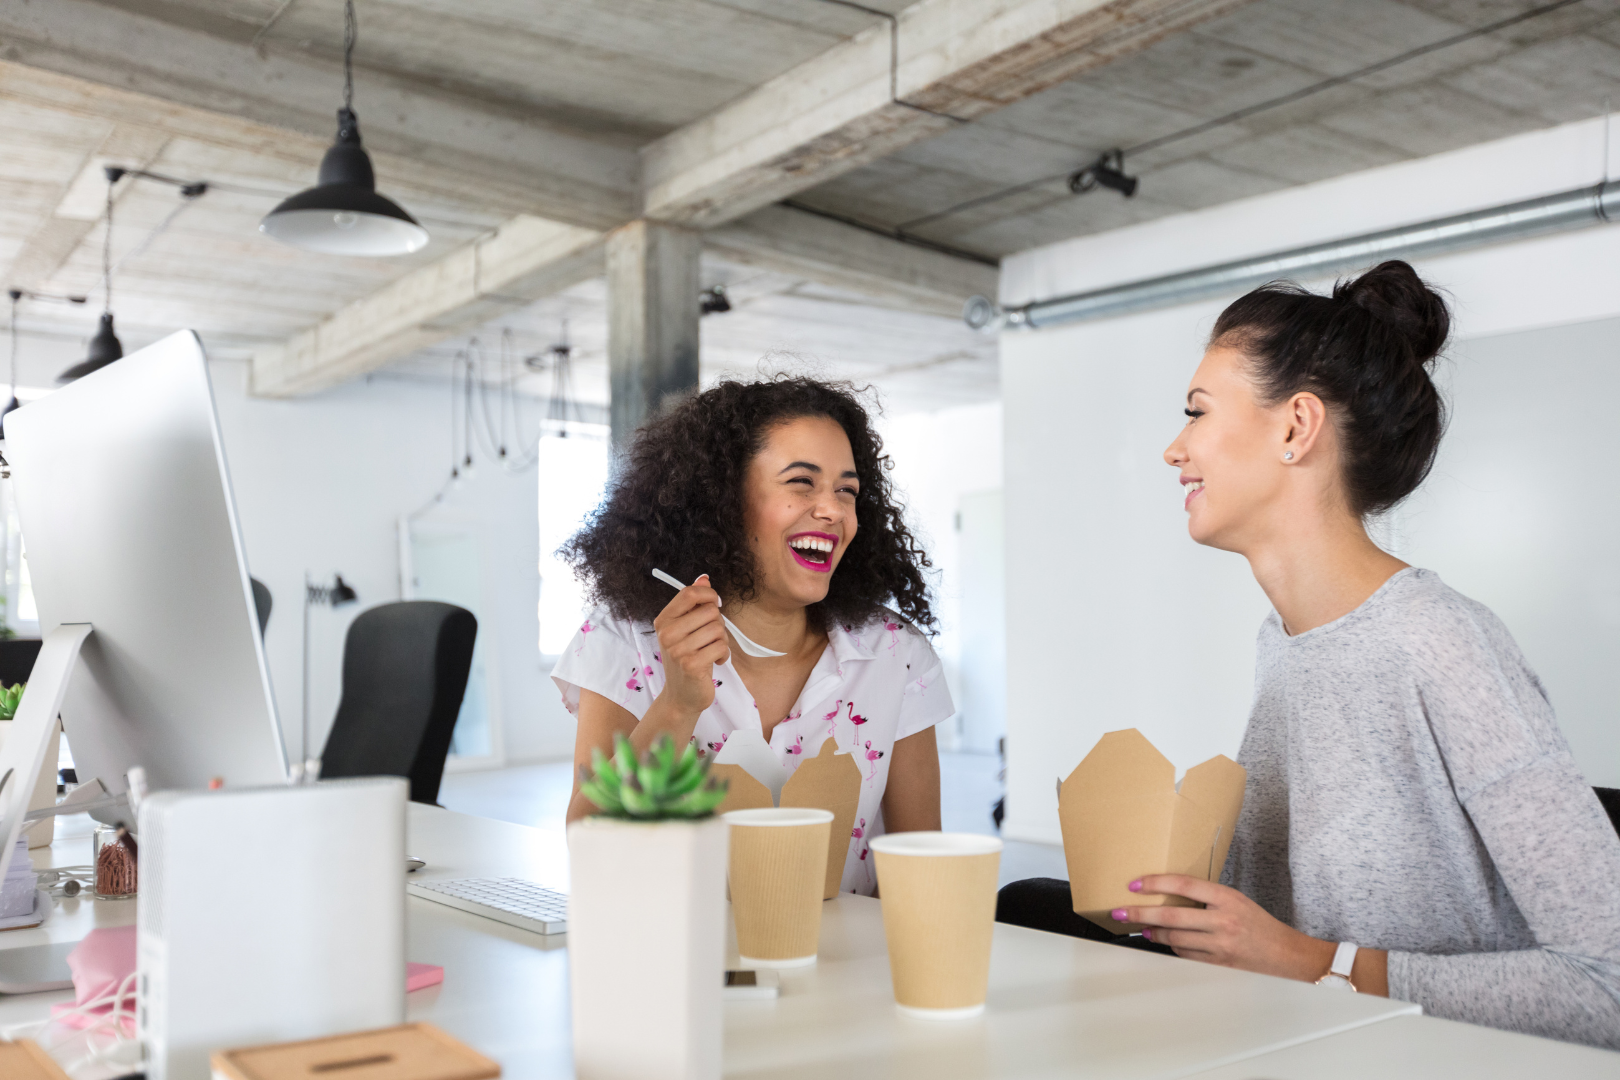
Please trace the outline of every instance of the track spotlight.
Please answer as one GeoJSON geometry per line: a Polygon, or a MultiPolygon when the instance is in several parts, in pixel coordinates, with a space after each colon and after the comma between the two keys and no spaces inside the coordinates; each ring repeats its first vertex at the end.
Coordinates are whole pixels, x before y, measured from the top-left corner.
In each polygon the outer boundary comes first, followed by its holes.
{"type": "Polygon", "coordinates": [[[700,316],[728,312],[732,309],[724,285],[715,285],[700,293],[700,316]]]}
{"type": "Polygon", "coordinates": [[[1138,179],[1123,172],[1123,151],[1116,149],[1105,152],[1093,164],[1074,173],[1068,180],[1069,189],[1076,194],[1089,192],[1099,185],[1117,191],[1127,198],[1134,196],[1138,186],[1138,179]]]}

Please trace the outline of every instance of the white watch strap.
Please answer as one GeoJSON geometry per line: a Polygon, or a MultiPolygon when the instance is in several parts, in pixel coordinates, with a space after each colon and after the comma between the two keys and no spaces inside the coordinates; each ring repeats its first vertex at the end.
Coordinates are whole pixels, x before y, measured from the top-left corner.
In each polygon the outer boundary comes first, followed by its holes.
{"type": "Polygon", "coordinates": [[[1333,961],[1330,967],[1330,973],[1349,980],[1351,975],[1355,958],[1358,951],[1358,945],[1347,942],[1340,942],[1337,947],[1333,961]]]}

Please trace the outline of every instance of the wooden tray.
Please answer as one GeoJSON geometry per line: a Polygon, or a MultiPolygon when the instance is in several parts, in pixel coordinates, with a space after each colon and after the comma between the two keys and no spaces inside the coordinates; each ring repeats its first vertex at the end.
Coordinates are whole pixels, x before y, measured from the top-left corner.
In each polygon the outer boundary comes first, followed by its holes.
{"type": "Polygon", "coordinates": [[[501,1076],[500,1066],[428,1023],[419,1023],[304,1041],[222,1051],[211,1056],[214,1076],[226,1080],[487,1080],[501,1076]]]}

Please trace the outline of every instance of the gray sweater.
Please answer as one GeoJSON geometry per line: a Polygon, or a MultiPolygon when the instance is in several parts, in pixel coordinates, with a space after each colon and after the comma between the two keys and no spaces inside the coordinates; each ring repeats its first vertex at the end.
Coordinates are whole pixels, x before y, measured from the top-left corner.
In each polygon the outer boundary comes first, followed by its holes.
{"type": "Polygon", "coordinates": [[[1255,699],[1238,760],[1249,770],[1246,795],[1223,878],[1275,916],[1313,937],[1389,950],[1390,997],[1421,1004],[1427,1014],[1610,1048],[1620,1048],[1620,839],[1572,759],[1545,692],[1502,622],[1485,607],[1450,589],[1430,570],[1406,569],[1393,576],[1359,608],[1333,622],[1290,638],[1273,611],[1259,633],[1255,699]]]}

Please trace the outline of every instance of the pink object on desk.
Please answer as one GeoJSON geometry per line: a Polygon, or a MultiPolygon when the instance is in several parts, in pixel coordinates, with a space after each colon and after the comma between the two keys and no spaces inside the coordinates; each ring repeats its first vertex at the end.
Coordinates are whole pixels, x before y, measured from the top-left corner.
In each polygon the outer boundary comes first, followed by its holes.
{"type": "MultiPolygon", "coordinates": [[[[69,954],[67,960],[75,990],[75,1002],[53,1005],[51,1014],[65,1025],[75,1028],[87,1027],[111,1011],[111,1002],[88,1013],[75,1013],[71,1011],[92,1001],[113,995],[137,968],[137,931],[134,925],[93,929],[69,954]]],[[[444,974],[443,966],[407,963],[406,991],[410,992],[442,983],[444,974]]],[[[125,1009],[133,1011],[136,1000],[135,988],[132,981],[122,1000],[125,1009]]],[[[120,1022],[128,1034],[133,1031],[133,1017],[129,1015],[120,1022]]]]}
{"type": "MultiPolygon", "coordinates": [[[[67,961],[75,989],[75,1001],[71,1004],[58,1004],[52,1007],[52,1015],[68,1027],[86,1028],[113,1010],[111,1002],[88,1013],[63,1014],[96,1000],[116,994],[123,983],[136,969],[136,926],[94,929],[68,954],[67,961]]],[[[120,1025],[126,1034],[132,1033],[136,998],[135,986],[132,981],[119,1003],[132,1014],[122,1018],[120,1025]]]]}
{"type": "Polygon", "coordinates": [[[442,983],[444,976],[444,970],[442,966],[408,962],[407,969],[406,992],[411,992],[442,983]]]}

